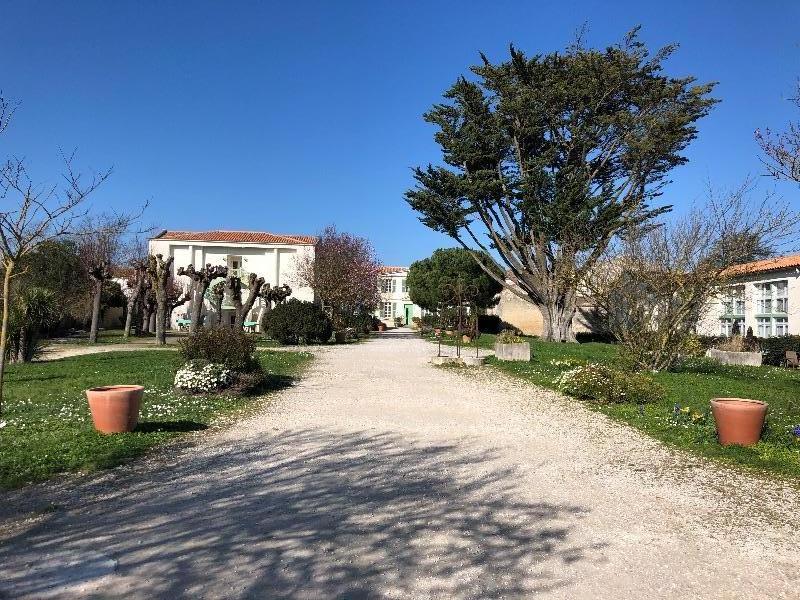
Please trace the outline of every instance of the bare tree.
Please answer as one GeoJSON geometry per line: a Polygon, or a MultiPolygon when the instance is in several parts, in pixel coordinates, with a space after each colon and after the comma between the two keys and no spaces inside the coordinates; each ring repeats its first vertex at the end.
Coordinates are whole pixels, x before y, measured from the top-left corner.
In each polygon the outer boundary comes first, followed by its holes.
{"type": "Polygon", "coordinates": [[[746,274],[747,266],[737,266],[751,257],[751,248],[739,242],[745,237],[773,247],[787,243],[795,235],[800,217],[771,195],[758,202],[748,200],[749,183],[731,193],[722,197],[711,191],[705,205],[695,208],[685,217],[648,229],[629,232],[624,241],[606,255],[606,259],[585,280],[588,291],[626,355],[638,368],[650,370],[670,369],[685,351],[687,342],[709,307],[709,303],[729,285],[734,277],[746,274]]]}
{"type": "Polygon", "coordinates": [[[101,298],[104,285],[115,276],[115,267],[119,265],[126,250],[124,238],[132,223],[140,215],[114,214],[104,214],[96,217],[87,217],[81,225],[78,237],[78,252],[84,269],[89,278],[93,282],[91,319],[89,343],[97,343],[101,310],[101,298]]]}
{"type": "Polygon", "coordinates": [[[145,333],[153,333],[155,328],[151,325],[152,321],[151,317],[155,312],[157,302],[150,277],[147,275],[145,279],[141,303],[141,326],[140,330],[145,333]]]}
{"type": "Polygon", "coordinates": [[[137,308],[141,303],[142,296],[145,290],[145,286],[147,267],[146,261],[142,260],[138,260],[131,263],[131,267],[133,271],[127,282],[126,299],[127,297],[126,314],[126,319],[124,327],[123,337],[126,339],[130,337],[130,333],[137,308]]]}
{"type": "MultiPolygon", "coordinates": [[[[789,122],[785,131],[776,133],[768,129],[755,131],[755,137],[763,152],[762,160],[769,174],[777,179],[781,179],[793,181],[800,183],[800,121],[789,122]]],[[[798,84],[797,95],[789,100],[800,109],[800,84],[798,84]]]]}
{"type": "Polygon", "coordinates": [[[171,278],[167,285],[167,306],[164,323],[165,330],[169,328],[171,317],[175,309],[189,301],[191,298],[193,285],[184,287],[171,278]]]}
{"type": "Polygon", "coordinates": [[[199,326],[206,292],[211,284],[215,279],[228,277],[228,267],[222,265],[212,266],[210,263],[197,270],[192,263],[185,268],[180,267],[177,272],[178,275],[190,277],[193,281],[191,302],[190,307],[190,333],[195,331],[199,326]]]}
{"type": "Polygon", "coordinates": [[[264,289],[265,281],[263,277],[259,277],[254,273],[249,273],[247,284],[243,284],[241,277],[233,275],[227,278],[227,286],[231,291],[231,295],[235,310],[234,328],[238,329],[242,329],[246,317],[252,309],[256,301],[261,295],[262,290],[264,289]],[[242,296],[242,288],[248,289],[247,301],[243,301],[242,296]]]}
{"type": "Polygon", "coordinates": [[[313,257],[307,255],[297,261],[298,284],[311,286],[322,300],[323,304],[331,310],[331,314],[335,327],[339,329],[343,327],[347,316],[352,316],[357,310],[370,311],[377,306],[380,299],[378,287],[380,265],[369,239],[337,230],[334,226],[328,226],[319,234],[313,257]]]}
{"type": "Polygon", "coordinates": [[[169,291],[168,285],[169,285],[174,257],[170,256],[165,260],[162,254],[148,256],[148,275],[151,279],[156,300],[156,316],[155,323],[156,343],[159,345],[166,345],[166,340],[165,321],[167,313],[169,299],[168,295],[169,291]]]}
{"type": "Polygon", "coordinates": [[[223,280],[216,283],[211,289],[211,303],[216,315],[216,326],[222,326],[222,305],[224,300],[226,285],[227,281],[223,280]]]}
{"type": "MultiPolygon", "coordinates": [[[[0,330],[0,412],[2,409],[3,387],[7,349],[9,310],[12,299],[11,281],[23,272],[14,272],[21,260],[44,243],[75,233],[76,224],[85,215],[79,211],[81,204],[111,175],[111,170],[95,174],[86,181],[73,168],[74,154],[69,156],[62,155],[65,167],[61,184],[37,185],[32,182],[22,159],[11,157],[0,169],[0,198],[4,203],[4,208],[0,213],[0,256],[3,268],[3,299],[2,326],[0,330]]],[[[7,127],[13,110],[7,101],[0,97],[0,132],[7,127]]]]}

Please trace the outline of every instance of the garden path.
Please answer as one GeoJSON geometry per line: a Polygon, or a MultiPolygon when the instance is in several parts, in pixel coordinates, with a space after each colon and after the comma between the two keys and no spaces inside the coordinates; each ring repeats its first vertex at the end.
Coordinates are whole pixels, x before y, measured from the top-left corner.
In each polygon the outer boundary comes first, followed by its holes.
{"type": "Polygon", "coordinates": [[[558,394],[505,378],[487,368],[466,374],[428,365],[434,346],[401,330],[364,343],[320,349],[309,372],[297,385],[278,394],[262,411],[219,433],[166,449],[161,455],[79,481],[72,480],[5,493],[0,502],[30,504],[30,498],[55,503],[24,520],[10,519],[0,535],[0,590],[32,597],[224,598],[579,598],[797,598],[799,557],[797,488],[679,454],[558,394]]]}

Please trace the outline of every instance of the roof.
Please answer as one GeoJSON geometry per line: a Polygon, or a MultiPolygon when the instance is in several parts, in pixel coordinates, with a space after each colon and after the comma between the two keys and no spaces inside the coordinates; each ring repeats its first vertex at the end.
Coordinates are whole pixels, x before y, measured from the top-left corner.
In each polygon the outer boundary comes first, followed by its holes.
{"type": "Polygon", "coordinates": [[[407,271],[407,267],[395,266],[390,266],[384,265],[379,268],[380,273],[387,274],[394,274],[403,272],[407,271]]]}
{"type": "Polygon", "coordinates": [[[744,275],[754,273],[760,273],[800,267],[800,254],[770,258],[733,266],[726,270],[727,275],[744,275]]]}
{"type": "Polygon", "coordinates": [[[194,232],[164,230],[152,239],[184,241],[226,242],[237,243],[270,244],[315,245],[317,241],[316,236],[277,234],[267,232],[247,231],[230,231],[218,230],[194,232]]]}

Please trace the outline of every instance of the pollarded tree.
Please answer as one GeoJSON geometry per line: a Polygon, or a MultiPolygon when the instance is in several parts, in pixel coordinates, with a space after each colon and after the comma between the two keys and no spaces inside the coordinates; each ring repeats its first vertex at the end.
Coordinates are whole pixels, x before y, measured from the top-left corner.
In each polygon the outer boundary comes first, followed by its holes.
{"type": "Polygon", "coordinates": [[[198,270],[191,263],[187,268],[180,267],[177,272],[178,275],[190,277],[193,281],[191,302],[190,307],[190,333],[195,331],[199,326],[206,293],[210,285],[216,279],[228,277],[228,267],[223,265],[213,266],[209,263],[198,270]]]}
{"type": "Polygon", "coordinates": [[[482,64],[471,68],[478,80],[459,79],[444,95],[447,102],[433,106],[424,119],[440,128],[435,137],[447,165],[415,169],[416,187],[406,192],[406,199],[426,226],[453,237],[499,283],[506,285],[501,273],[510,272],[510,291],[537,306],[543,315],[545,340],[573,341],[572,319],[576,311],[578,286],[620,231],[649,221],[670,207],[653,208],[651,203],[661,192],[670,169],[687,161],[682,152],[697,135],[695,122],[708,113],[715,100],[709,97],[713,84],[697,84],[693,77],[674,78],[664,75],[662,64],[676,48],[670,45],[651,56],[633,30],[620,45],[597,51],[575,44],[565,52],[529,57],[512,47],[509,61],[493,65],[484,55],[482,64]]]}
{"type": "Polygon", "coordinates": [[[175,257],[171,256],[164,260],[162,253],[148,256],[148,265],[147,269],[148,275],[152,283],[152,287],[156,302],[156,315],[155,324],[156,344],[161,345],[166,345],[166,336],[165,323],[169,300],[169,287],[172,265],[175,257]]]}
{"type": "Polygon", "coordinates": [[[126,319],[123,334],[124,338],[129,338],[136,308],[142,304],[142,297],[145,291],[145,285],[147,277],[147,263],[143,260],[135,260],[131,262],[132,272],[127,281],[126,300],[126,319]]]}
{"type": "Polygon", "coordinates": [[[224,299],[227,280],[221,280],[213,285],[211,288],[211,292],[210,297],[212,306],[216,315],[216,326],[222,326],[222,306],[224,299]]]}
{"type": "MultiPolygon", "coordinates": [[[[430,311],[438,311],[440,304],[450,299],[444,297],[457,281],[474,288],[476,295],[471,299],[479,309],[489,308],[495,304],[502,287],[495,278],[489,276],[472,257],[470,252],[462,248],[447,248],[434,251],[431,257],[412,263],[409,269],[407,283],[411,300],[424,309],[430,311]]],[[[487,265],[492,265],[489,255],[481,255],[482,262],[487,265]]],[[[503,276],[498,271],[497,276],[503,276]]]]}
{"type": "Polygon", "coordinates": [[[327,226],[319,236],[313,258],[308,257],[299,261],[297,268],[299,283],[312,287],[319,296],[325,306],[330,308],[334,325],[338,329],[342,324],[342,316],[347,313],[352,314],[358,310],[367,311],[373,310],[379,302],[378,279],[380,266],[371,243],[365,238],[339,231],[333,226],[327,226]]]}
{"type": "Polygon", "coordinates": [[[234,329],[242,329],[246,317],[252,309],[257,299],[262,296],[262,291],[264,291],[265,281],[263,277],[259,277],[254,273],[249,273],[247,283],[243,283],[241,277],[234,275],[228,277],[226,285],[231,291],[231,296],[235,311],[234,329]],[[247,289],[248,293],[247,299],[243,301],[242,296],[242,288],[247,289]]]}
{"type": "Polygon", "coordinates": [[[261,294],[264,302],[262,311],[259,317],[259,327],[262,334],[267,332],[266,326],[269,315],[274,307],[282,304],[292,295],[292,289],[287,283],[280,286],[272,287],[267,282],[263,288],[261,294]]]}

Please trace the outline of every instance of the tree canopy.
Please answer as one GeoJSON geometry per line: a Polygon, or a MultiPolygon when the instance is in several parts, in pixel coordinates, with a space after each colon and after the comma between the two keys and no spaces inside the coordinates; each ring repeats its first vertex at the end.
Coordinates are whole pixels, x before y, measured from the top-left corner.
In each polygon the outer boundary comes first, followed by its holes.
{"type": "Polygon", "coordinates": [[[614,237],[627,228],[644,223],[670,209],[650,205],[662,193],[670,169],[687,161],[682,152],[698,133],[694,123],[709,112],[715,100],[709,96],[714,84],[698,84],[693,77],[672,78],[663,74],[663,63],[676,48],[669,45],[651,56],[634,29],[622,43],[602,50],[586,49],[579,42],[564,51],[530,57],[511,46],[509,61],[494,64],[481,54],[482,64],[470,68],[475,79],[460,78],[423,117],[438,128],[434,138],[441,147],[445,165],[414,169],[417,184],[405,196],[424,224],[457,240],[501,284],[503,271],[509,270],[514,283],[508,289],[540,308],[544,318],[544,339],[574,340],[570,324],[576,310],[576,293],[583,277],[596,263],[614,237]]]}
{"type": "MultiPolygon", "coordinates": [[[[477,293],[472,299],[479,308],[488,308],[496,303],[495,298],[503,288],[497,280],[487,274],[473,258],[468,250],[461,248],[448,248],[435,250],[431,257],[412,263],[409,269],[407,283],[411,300],[425,310],[436,311],[442,302],[448,302],[445,289],[460,280],[465,284],[474,287],[477,293]]],[[[482,255],[481,259],[490,264],[490,259],[482,255]]]]}

